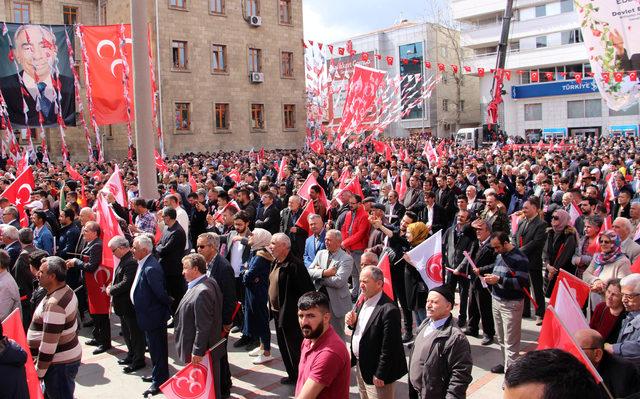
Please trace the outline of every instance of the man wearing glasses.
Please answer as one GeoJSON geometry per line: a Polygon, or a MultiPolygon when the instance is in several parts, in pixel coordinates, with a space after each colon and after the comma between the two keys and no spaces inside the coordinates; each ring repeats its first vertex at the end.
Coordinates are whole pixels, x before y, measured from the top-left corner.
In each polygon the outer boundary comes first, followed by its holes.
{"type": "Polygon", "coordinates": [[[624,277],[621,281],[621,288],[623,305],[628,313],[623,322],[620,334],[616,344],[605,344],[604,349],[612,355],[631,361],[636,367],[640,366],[640,274],[635,273],[624,277]]]}

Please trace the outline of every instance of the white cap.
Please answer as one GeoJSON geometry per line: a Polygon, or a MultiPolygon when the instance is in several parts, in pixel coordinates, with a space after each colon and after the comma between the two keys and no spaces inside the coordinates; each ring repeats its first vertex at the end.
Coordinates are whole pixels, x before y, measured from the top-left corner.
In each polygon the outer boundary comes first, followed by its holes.
{"type": "Polygon", "coordinates": [[[35,210],[41,210],[43,207],[43,205],[41,201],[39,200],[35,200],[37,201],[33,201],[25,205],[25,208],[35,210]]]}

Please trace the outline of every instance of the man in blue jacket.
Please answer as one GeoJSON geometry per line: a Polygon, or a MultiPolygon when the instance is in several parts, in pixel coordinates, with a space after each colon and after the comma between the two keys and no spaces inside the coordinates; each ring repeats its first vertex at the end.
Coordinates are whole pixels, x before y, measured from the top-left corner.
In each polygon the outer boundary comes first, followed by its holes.
{"type": "Polygon", "coordinates": [[[151,382],[151,386],[144,392],[143,396],[160,394],[160,387],[169,377],[168,358],[167,323],[170,316],[170,307],[172,300],[168,295],[165,287],[163,270],[156,258],[151,254],[153,247],[152,239],[146,235],[135,237],[132,249],[134,257],[138,262],[138,266],[130,294],[134,306],[139,327],[144,331],[148,345],[152,363],[152,376],[145,376],[141,379],[146,382],[151,382]]]}
{"type": "Polygon", "coordinates": [[[325,242],[325,238],[326,230],[321,216],[317,214],[312,214],[308,216],[309,227],[312,234],[306,239],[303,259],[304,261],[305,267],[309,268],[314,259],[317,252],[323,249],[326,249],[325,242]]]}

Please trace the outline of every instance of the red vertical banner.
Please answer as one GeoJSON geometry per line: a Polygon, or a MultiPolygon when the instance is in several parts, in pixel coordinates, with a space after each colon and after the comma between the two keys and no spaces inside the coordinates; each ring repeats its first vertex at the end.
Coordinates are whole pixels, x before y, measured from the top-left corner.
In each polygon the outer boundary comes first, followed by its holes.
{"type": "Polygon", "coordinates": [[[374,101],[378,90],[386,74],[386,72],[366,67],[359,65],[355,65],[353,74],[350,78],[343,110],[341,123],[339,129],[341,133],[350,129],[359,126],[363,121],[374,101]]]}

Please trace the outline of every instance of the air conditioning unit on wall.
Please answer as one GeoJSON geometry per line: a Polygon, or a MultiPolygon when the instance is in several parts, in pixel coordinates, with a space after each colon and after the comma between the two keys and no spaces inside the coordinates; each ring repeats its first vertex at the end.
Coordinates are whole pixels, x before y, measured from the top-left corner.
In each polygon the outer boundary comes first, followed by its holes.
{"type": "Polygon", "coordinates": [[[249,24],[255,27],[261,26],[262,22],[262,18],[259,16],[250,16],[249,19],[249,24]]]}
{"type": "Polygon", "coordinates": [[[250,79],[251,83],[260,83],[264,82],[264,73],[258,72],[251,72],[250,75],[250,79]]]}

